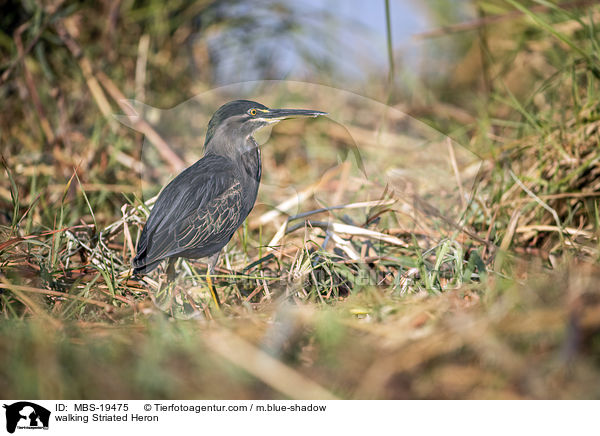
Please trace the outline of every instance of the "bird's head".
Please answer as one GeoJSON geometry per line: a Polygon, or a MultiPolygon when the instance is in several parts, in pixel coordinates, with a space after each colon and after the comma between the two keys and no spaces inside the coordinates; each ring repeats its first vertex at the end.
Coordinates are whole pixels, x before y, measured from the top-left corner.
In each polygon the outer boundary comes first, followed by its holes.
{"type": "Polygon", "coordinates": [[[300,117],[314,117],[327,114],[320,111],[297,109],[271,109],[257,102],[246,100],[235,100],[225,104],[216,111],[209,122],[204,146],[206,153],[210,151],[220,154],[224,153],[229,154],[243,152],[248,142],[249,137],[257,130],[267,125],[276,123],[287,118],[300,117]]]}

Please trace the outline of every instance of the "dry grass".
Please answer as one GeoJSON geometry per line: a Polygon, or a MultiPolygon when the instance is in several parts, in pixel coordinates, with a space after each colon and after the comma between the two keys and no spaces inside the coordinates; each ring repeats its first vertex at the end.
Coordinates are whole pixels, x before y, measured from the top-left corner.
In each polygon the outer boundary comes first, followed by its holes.
{"type": "MultiPolygon", "coordinates": [[[[263,96],[276,101],[293,94],[292,101],[331,111],[333,121],[295,122],[274,130],[264,155],[265,178],[256,209],[228,246],[216,279],[224,306],[222,313],[213,309],[202,277],[203,263],[180,264],[179,285],[185,291],[162,311],[153,304],[165,286],[161,270],[139,282],[129,276],[139,232],[167,168],[176,169],[200,151],[148,120],[135,125],[147,138],[116,123],[111,113],[131,109],[122,101],[127,89],[142,93],[144,77],[154,76],[160,88],[174,82],[190,93],[199,86],[185,82],[184,58],[140,10],[123,12],[130,31],[123,34],[122,52],[109,45],[110,35],[103,35],[108,56],[104,66],[84,22],[96,11],[87,6],[78,12],[38,7],[44,19],[12,23],[10,62],[4,65],[1,86],[5,109],[0,121],[4,177],[0,182],[0,391],[5,398],[599,398],[600,295],[598,291],[600,164],[597,60],[593,54],[599,42],[592,25],[597,7],[583,13],[544,10],[510,29],[492,27],[474,43],[503,48],[483,66],[473,67],[473,48],[456,64],[456,101],[434,101],[426,107],[431,125],[446,124],[448,109],[460,104],[466,93],[480,99],[477,82],[487,75],[484,107],[476,117],[468,106],[458,112],[460,122],[473,122],[453,136],[468,135],[472,149],[485,156],[481,173],[444,135],[386,109],[386,123],[379,123],[378,105],[345,94],[309,93],[287,87],[263,96]],[[517,75],[505,67],[518,57],[525,66],[517,75]],[[147,34],[165,43],[148,54],[147,34]],[[410,153],[411,147],[427,143],[427,154],[410,153]],[[172,59],[172,74],[165,79],[165,59],[172,59]],[[535,36],[519,44],[527,31],[535,36]]],[[[183,8],[172,19],[187,23],[193,11],[183,8]]],[[[184,100],[179,92],[164,95],[162,105],[184,100]]],[[[197,31],[189,24],[181,26],[174,38],[197,31]]],[[[423,104],[405,109],[417,114],[423,104]]]]}

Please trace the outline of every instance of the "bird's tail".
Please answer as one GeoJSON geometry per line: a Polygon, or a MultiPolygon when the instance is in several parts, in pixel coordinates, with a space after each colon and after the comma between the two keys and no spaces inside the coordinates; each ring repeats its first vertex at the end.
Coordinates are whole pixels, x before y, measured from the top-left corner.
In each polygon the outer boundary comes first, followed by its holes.
{"type": "Polygon", "coordinates": [[[134,259],[132,263],[133,265],[133,271],[135,275],[147,274],[156,268],[161,263],[162,259],[147,263],[144,255],[142,258],[139,254],[134,259]]]}

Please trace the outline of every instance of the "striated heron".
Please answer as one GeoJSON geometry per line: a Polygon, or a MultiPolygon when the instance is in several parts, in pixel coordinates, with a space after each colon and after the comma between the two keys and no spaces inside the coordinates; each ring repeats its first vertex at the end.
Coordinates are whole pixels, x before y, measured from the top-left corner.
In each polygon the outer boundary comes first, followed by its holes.
{"type": "Polygon", "coordinates": [[[314,117],[327,114],[319,111],[292,109],[270,109],[259,103],[246,100],[236,100],[225,104],[218,109],[209,122],[204,145],[204,156],[173,179],[161,192],[142,231],[133,265],[135,274],[145,274],[156,268],[163,260],[168,259],[167,275],[169,280],[173,279],[176,258],[209,258],[206,280],[216,306],[220,308],[220,302],[211,280],[220,252],[249,214],[255,203],[261,176],[261,158],[259,146],[252,135],[259,128],[293,117],[314,117]]]}

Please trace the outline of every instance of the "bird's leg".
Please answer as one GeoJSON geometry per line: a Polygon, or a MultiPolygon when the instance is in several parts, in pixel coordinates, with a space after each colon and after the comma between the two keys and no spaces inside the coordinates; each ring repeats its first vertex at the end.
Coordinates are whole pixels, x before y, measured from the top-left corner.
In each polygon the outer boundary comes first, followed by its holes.
{"type": "Polygon", "coordinates": [[[176,273],[175,269],[175,265],[177,258],[169,258],[166,272],[167,276],[167,280],[169,283],[173,282],[176,273]]]}
{"type": "Polygon", "coordinates": [[[221,305],[219,297],[214,286],[212,282],[211,275],[214,274],[214,270],[219,257],[219,253],[214,254],[216,255],[211,256],[208,260],[208,266],[206,276],[206,281],[217,309],[220,309],[221,305]]]}

